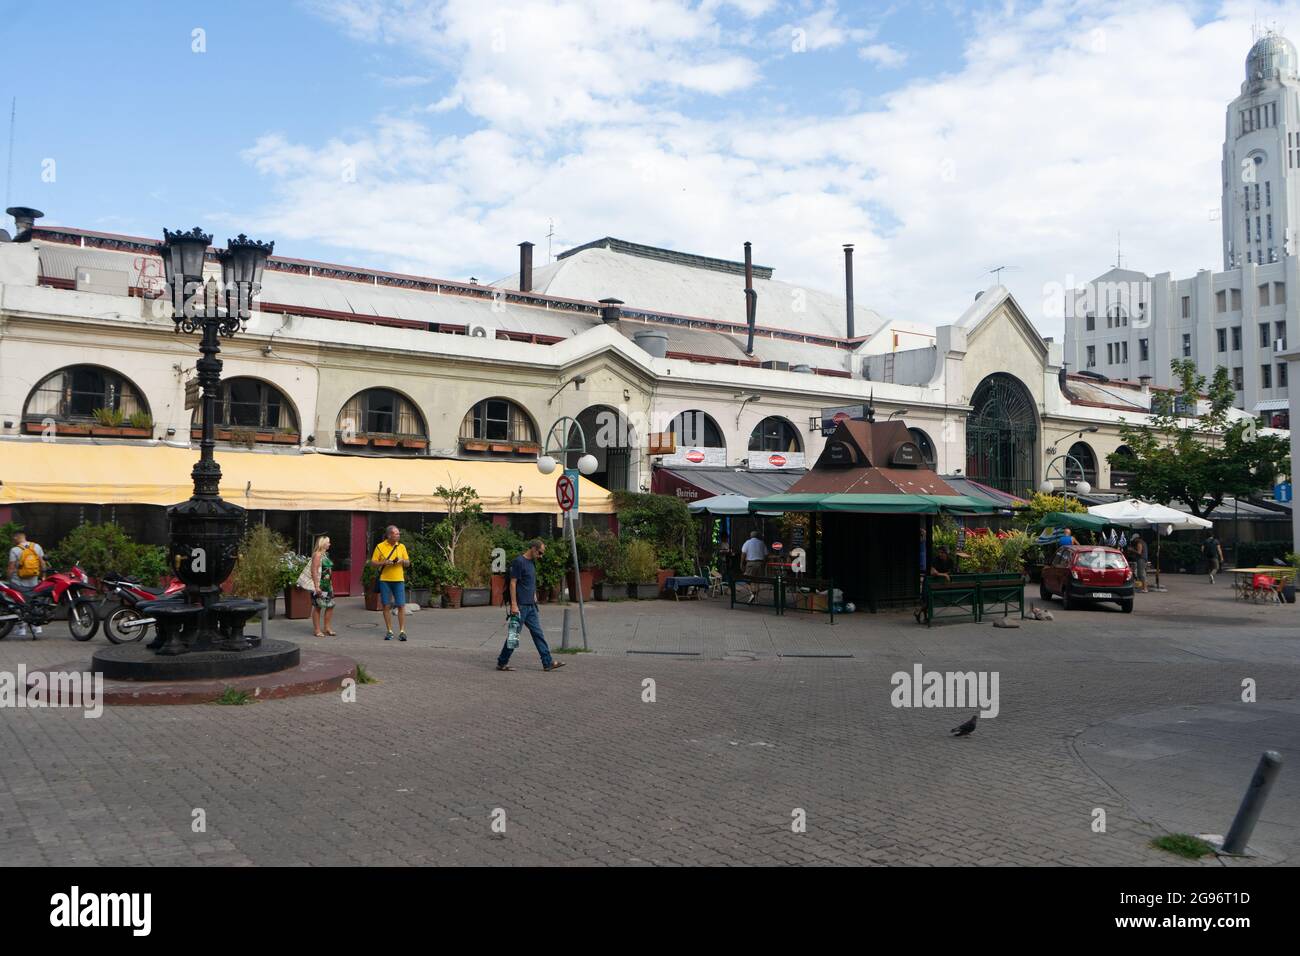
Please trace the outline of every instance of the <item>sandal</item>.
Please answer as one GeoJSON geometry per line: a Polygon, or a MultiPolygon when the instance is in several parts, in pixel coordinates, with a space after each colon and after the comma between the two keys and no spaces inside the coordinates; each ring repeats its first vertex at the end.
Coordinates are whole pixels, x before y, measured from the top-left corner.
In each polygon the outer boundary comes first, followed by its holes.
{"type": "Polygon", "coordinates": [[[316,632],[313,637],[320,638],[324,638],[326,635],[320,632],[316,632]]]}
{"type": "Polygon", "coordinates": [[[336,631],[330,630],[325,631],[325,635],[332,637],[337,635],[336,631]]]}

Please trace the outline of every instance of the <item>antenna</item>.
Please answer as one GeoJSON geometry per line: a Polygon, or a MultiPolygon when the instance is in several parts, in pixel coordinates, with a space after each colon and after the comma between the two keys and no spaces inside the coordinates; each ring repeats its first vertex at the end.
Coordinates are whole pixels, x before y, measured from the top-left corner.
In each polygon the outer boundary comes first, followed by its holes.
{"type": "Polygon", "coordinates": [[[16,116],[16,95],[11,102],[11,115],[9,133],[8,156],[6,184],[5,207],[9,207],[11,203],[11,191],[13,159],[14,136],[16,116]]]}
{"type": "Polygon", "coordinates": [[[1004,265],[988,270],[988,273],[995,275],[996,282],[1000,285],[1001,283],[1001,272],[1008,270],[1016,270],[1020,267],[1004,265]]]}
{"type": "Polygon", "coordinates": [[[554,235],[554,223],[552,218],[548,218],[548,232],[546,235],[548,242],[548,265],[552,260],[552,239],[554,235]]]}
{"type": "Polygon", "coordinates": [[[1121,233],[1117,230],[1117,250],[1115,268],[1122,268],[1122,248],[1121,233]]]}

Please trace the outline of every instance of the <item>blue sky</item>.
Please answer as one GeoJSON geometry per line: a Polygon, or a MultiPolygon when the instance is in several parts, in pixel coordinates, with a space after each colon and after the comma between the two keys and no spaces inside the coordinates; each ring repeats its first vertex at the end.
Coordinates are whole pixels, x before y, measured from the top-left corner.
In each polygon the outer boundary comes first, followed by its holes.
{"type": "Polygon", "coordinates": [[[954,320],[996,265],[1031,316],[1052,324],[1043,289],[1096,274],[1113,261],[1116,231],[1124,232],[1127,264],[1154,272],[1218,267],[1217,170],[1224,107],[1237,90],[1253,17],[1300,23],[1293,10],[1255,5],[1068,3],[971,5],[954,3],[836,4],[810,0],[626,0],[622,3],[377,0],[106,4],[0,0],[7,58],[0,103],[18,102],[10,201],[43,208],[50,222],[149,236],[198,222],[224,238],[238,230],[273,240],[282,254],[460,278],[513,272],[515,244],[527,237],[544,249],[548,220],[554,219],[558,251],[604,234],[734,258],[746,238],[780,278],[824,288],[838,288],[841,242],[859,245],[858,297],[893,317],[933,323],[954,320]],[[207,51],[192,51],[197,28],[207,51]]]}

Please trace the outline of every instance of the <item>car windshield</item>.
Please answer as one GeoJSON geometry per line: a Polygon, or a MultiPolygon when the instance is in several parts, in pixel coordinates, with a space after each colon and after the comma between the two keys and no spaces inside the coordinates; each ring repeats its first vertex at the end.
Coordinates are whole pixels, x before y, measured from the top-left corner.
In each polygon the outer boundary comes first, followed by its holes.
{"type": "Polygon", "coordinates": [[[1076,554],[1076,567],[1093,570],[1116,569],[1122,569],[1127,568],[1127,561],[1120,553],[1108,551],[1087,551],[1076,554]]]}

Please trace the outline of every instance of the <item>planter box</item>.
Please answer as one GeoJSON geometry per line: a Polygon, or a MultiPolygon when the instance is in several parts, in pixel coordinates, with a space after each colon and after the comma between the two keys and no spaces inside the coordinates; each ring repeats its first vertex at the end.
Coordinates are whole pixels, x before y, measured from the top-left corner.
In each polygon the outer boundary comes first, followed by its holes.
{"type": "Polygon", "coordinates": [[[649,600],[658,598],[660,591],[656,581],[631,583],[627,585],[627,597],[637,600],[649,600]]]}
{"type": "Polygon", "coordinates": [[[365,610],[377,612],[382,610],[380,596],[377,589],[372,590],[368,589],[364,591],[365,610]]]}
{"type": "Polygon", "coordinates": [[[363,446],[367,444],[368,439],[354,435],[350,437],[346,436],[340,436],[339,442],[344,445],[355,446],[363,446]]]}
{"type": "Polygon", "coordinates": [[[457,608],[461,607],[463,588],[456,586],[444,586],[443,590],[444,606],[450,608],[457,608]]]}
{"type": "Polygon", "coordinates": [[[668,578],[675,576],[675,572],[670,570],[661,569],[657,571],[657,586],[658,584],[657,596],[663,595],[668,578]]]}
{"type": "Polygon", "coordinates": [[[492,606],[501,606],[503,602],[508,603],[507,599],[508,593],[508,579],[507,575],[501,574],[493,574],[491,580],[491,602],[492,606]]]}
{"type": "Polygon", "coordinates": [[[310,617],[312,602],[311,593],[296,586],[292,586],[285,589],[284,596],[285,616],[289,619],[305,619],[310,617]]]}
{"type": "Polygon", "coordinates": [[[595,600],[600,601],[607,601],[613,598],[627,596],[628,588],[625,584],[611,582],[607,580],[603,580],[594,585],[593,589],[595,600]]]}
{"type": "Polygon", "coordinates": [[[371,439],[372,444],[377,447],[396,447],[398,443],[398,439],[394,438],[381,438],[377,437],[371,439]]]}
{"type": "Polygon", "coordinates": [[[425,607],[429,605],[432,597],[432,587],[408,587],[408,602],[413,603],[421,607],[425,607]]]}
{"type": "MultiPolygon", "coordinates": [[[[594,580],[592,571],[582,570],[580,574],[582,587],[581,594],[584,601],[594,600],[594,580]]],[[[577,600],[578,589],[573,579],[573,572],[569,571],[565,574],[571,598],[577,600]]]]}
{"type": "Polygon", "coordinates": [[[415,449],[425,449],[429,443],[425,440],[419,439],[402,439],[400,442],[401,447],[415,449]]]}
{"type": "Polygon", "coordinates": [[[487,587],[465,587],[462,592],[461,607],[474,607],[489,606],[491,598],[491,589],[487,587]]]}
{"type": "Polygon", "coordinates": [[[463,441],[462,444],[463,449],[469,451],[486,451],[488,448],[488,443],[483,441],[463,441]]]}

